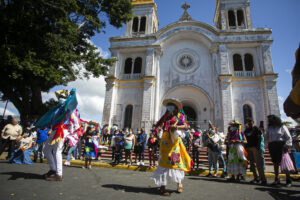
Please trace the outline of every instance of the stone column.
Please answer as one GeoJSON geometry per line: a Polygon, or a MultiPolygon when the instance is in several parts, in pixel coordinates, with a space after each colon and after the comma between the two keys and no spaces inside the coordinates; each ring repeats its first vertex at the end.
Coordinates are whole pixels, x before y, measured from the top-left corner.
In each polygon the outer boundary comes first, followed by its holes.
{"type": "Polygon", "coordinates": [[[105,99],[104,103],[102,121],[102,125],[109,124],[110,127],[112,124],[113,111],[114,109],[117,89],[115,86],[116,78],[112,77],[106,79],[106,86],[105,99]]]}
{"type": "Polygon", "coordinates": [[[155,99],[154,106],[154,115],[153,119],[155,122],[159,120],[160,116],[159,110],[160,104],[160,57],[162,56],[162,52],[161,49],[155,49],[155,83],[155,92],[154,101],[155,99]]]}
{"type": "Polygon", "coordinates": [[[221,95],[221,104],[222,108],[223,126],[223,130],[225,133],[227,132],[228,124],[233,118],[234,117],[233,115],[232,98],[231,79],[232,76],[230,75],[221,75],[219,76],[221,95]]]}
{"type": "Polygon", "coordinates": [[[267,101],[269,102],[268,109],[268,113],[266,113],[266,115],[270,115],[271,114],[275,115],[280,116],[280,112],[279,107],[278,98],[276,84],[277,75],[275,74],[271,75],[265,75],[265,92],[267,95],[267,101]]]}
{"type": "Polygon", "coordinates": [[[213,93],[213,101],[214,105],[211,106],[213,107],[212,110],[213,122],[217,127],[221,127],[223,126],[222,122],[223,124],[221,113],[221,107],[219,99],[220,99],[220,90],[218,76],[220,74],[220,70],[218,62],[218,50],[217,46],[213,46],[210,51],[210,52],[212,59],[212,75],[213,93]]]}
{"type": "Polygon", "coordinates": [[[273,67],[271,53],[270,44],[267,43],[263,43],[261,46],[262,51],[262,55],[264,68],[264,74],[273,74],[273,67]]]}
{"type": "Polygon", "coordinates": [[[229,68],[229,62],[227,46],[225,45],[219,45],[219,52],[220,68],[220,74],[224,75],[227,74],[231,74],[231,70],[229,68]]]}
{"type": "Polygon", "coordinates": [[[146,54],[146,64],[145,68],[144,85],[143,97],[142,112],[142,118],[141,127],[144,127],[148,135],[152,126],[153,120],[154,106],[155,86],[154,88],[155,82],[154,71],[153,69],[155,53],[153,48],[148,48],[146,54]]]}
{"type": "Polygon", "coordinates": [[[226,11],[225,10],[221,10],[221,28],[222,30],[226,30],[227,28],[227,23],[229,28],[229,23],[228,25],[227,21],[228,23],[226,11]]]}

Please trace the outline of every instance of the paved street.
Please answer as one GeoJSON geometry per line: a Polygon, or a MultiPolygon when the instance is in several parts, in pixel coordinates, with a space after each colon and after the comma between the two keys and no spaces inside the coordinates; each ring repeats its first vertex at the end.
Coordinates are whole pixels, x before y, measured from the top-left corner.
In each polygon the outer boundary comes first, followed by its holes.
{"type": "Polygon", "coordinates": [[[90,170],[82,169],[78,166],[70,167],[64,167],[64,182],[48,182],[43,180],[41,175],[48,170],[47,164],[21,165],[11,165],[4,161],[0,161],[0,188],[1,200],[11,199],[26,200],[41,199],[45,200],[58,199],[68,200],[81,199],[126,199],[130,200],[137,199],[198,199],[203,199],[208,200],[212,199],[251,200],[257,200],[261,199],[266,200],[293,200],[300,199],[300,183],[296,181],[293,187],[288,189],[284,187],[275,188],[268,186],[265,187],[243,183],[239,184],[235,183],[229,183],[222,179],[215,179],[203,177],[191,176],[186,176],[184,183],[184,192],[180,194],[175,193],[176,185],[172,183],[169,187],[172,193],[170,197],[163,197],[159,195],[158,189],[149,178],[152,173],[148,172],[137,172],[125,170],[94,168],[90,170]]]}

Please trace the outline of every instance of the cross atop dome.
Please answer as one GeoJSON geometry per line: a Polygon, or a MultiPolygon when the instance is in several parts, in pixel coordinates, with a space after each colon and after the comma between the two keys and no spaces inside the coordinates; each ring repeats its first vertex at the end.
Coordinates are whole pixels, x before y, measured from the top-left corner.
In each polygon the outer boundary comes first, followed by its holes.
{"type": "Polygon", "coordinates": [[[185,3],[180,7],[184,9],[184,13],[183,14],[179,20],[180,21],[189,21],[193,20],[191,16],[189,14],[187,10],[190,8],[190,5],[185,2],[185,3]]]}

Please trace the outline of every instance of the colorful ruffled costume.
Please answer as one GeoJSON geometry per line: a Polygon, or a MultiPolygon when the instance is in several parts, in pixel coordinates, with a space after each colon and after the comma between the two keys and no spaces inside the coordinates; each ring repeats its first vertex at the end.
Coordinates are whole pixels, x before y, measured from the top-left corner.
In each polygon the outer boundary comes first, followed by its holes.
{"type": "MultiPolygon", "coordinates": [[[[229,147],[229,151],[227,167],[227,171],[229,174],[236,175],[242,175],[246,173],[246,169],[248,164],[247,159],[247,153],[245,149],[242,144],[243,143],[236,143],[234,144],[230,144],[229,147]]],[[[241,124],[237,121],[234,120],[229,123],[229,126],[238,126],[238,129],[234,132],[228,133],[229,141],[243,141],[243,137],[244,133],[240,130],[242,130],[241,124]]]]}
{"type": "Polygon", "coordinates": [[[51,170],[56,172],[57,176],[62,176],[62,150],[64,139],[68,137],[69,141],[74,145],[76,145],[80,136],[82,135],[80,115],[78,110],[76,108],[78,104],[76,96],[76,90],[72,89],[69,95],[66,90],[62,90],[55,92],[56,96],[59,98],[60,104],[56,106],[50,110],[45,114],[36,122],[35,126],[43,128],[46,127],[51,127],[52,131],[48,137],[43,151],[46,157],[51,170]],[[62,98],[66,98],[66,100],[62,102],[62,98]]]}
{"type": "Polygon", "coordinates": [[[184,178],[184,171],[190,171],[193,164],[193,162],[188,154],[184,145],[180,137],[181,131],[176,131],[172,132],[170,127],[174,127],[178,125],[182,125],[186,123],[185,117],[183,112],[179,112],[178,115],[168,120],[167,119],[168,114],[168,110],[163,117],[159,120],[156,126],[160,126],[164,125],[163,128],[164,131],[160,143],[160,154],[158,162],[158,167],[151,178],[156,182],[154,183],[160,186],[165,186],[170,180],[177,183],[181,183],[184,178]]]}

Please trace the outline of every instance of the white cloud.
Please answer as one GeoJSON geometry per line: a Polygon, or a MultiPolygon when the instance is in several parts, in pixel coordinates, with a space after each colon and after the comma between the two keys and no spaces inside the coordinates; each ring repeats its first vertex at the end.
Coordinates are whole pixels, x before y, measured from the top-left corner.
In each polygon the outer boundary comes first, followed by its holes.
{"type": "Polygon", "coordinates": [[[53,92],[45,93],[47,92],[42,92],[42,98],[43,102],[45,102],[50,99],[52,98],[56,99],[55,93],[53,92]]]}
{"type": "Polygon", "coordinates": [[[81,114],[82,118],[89,120],[91,119],[96,121],[101,122],[104,102],[105,92],[105,82],[104,77],[99,77],[101,78],[92,78],[88,80],[77,80],[68,84],[67,89],[76,88],[76,92],[78,99],[78,107],[81,114]]]}
{"type": "MultiPolygon", "coordinates": [[[[12,115],[12,116],[16,116],[19,114],[8,109],[6,109],[5,116],[12,115]]],[[[3,116],[4,110],[4,108],[2,107],[0,107],[0,115],[3,116]]]]}

